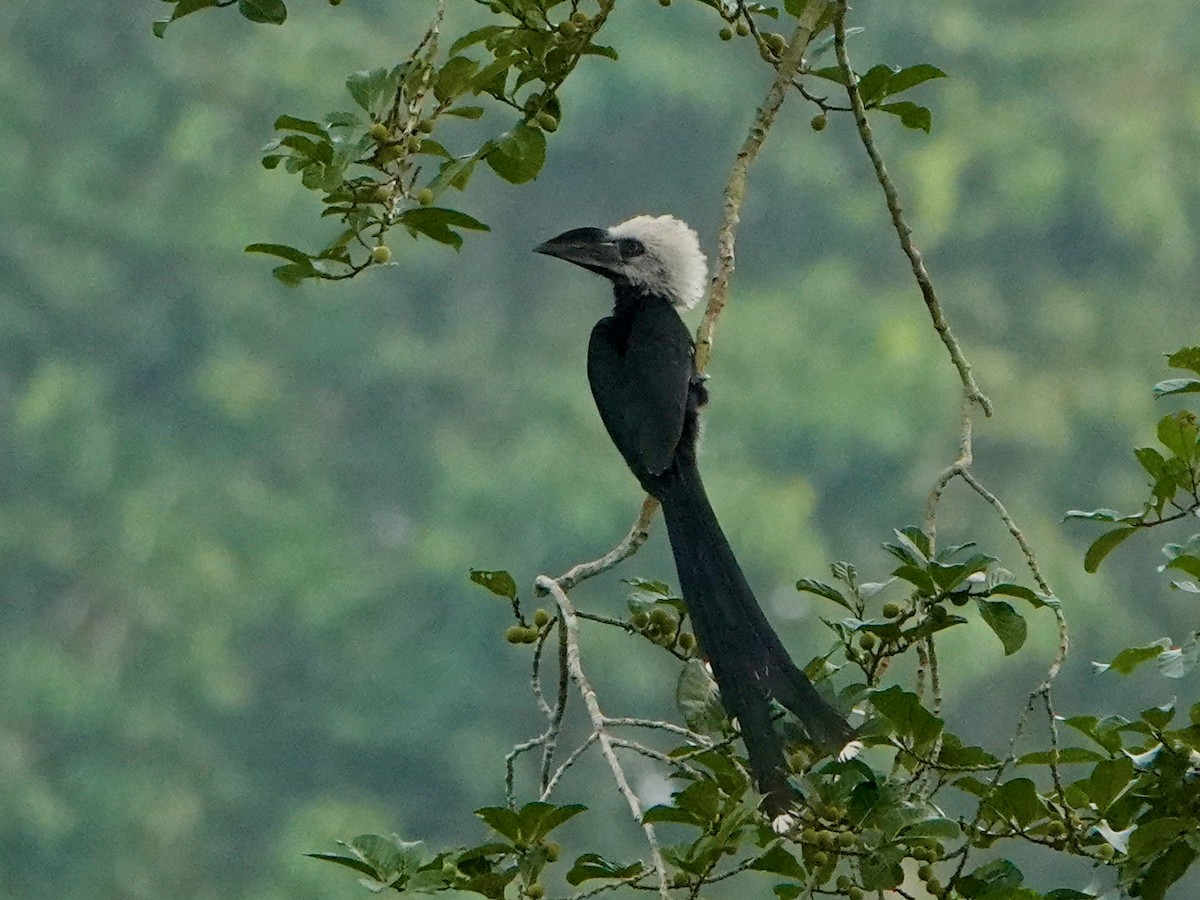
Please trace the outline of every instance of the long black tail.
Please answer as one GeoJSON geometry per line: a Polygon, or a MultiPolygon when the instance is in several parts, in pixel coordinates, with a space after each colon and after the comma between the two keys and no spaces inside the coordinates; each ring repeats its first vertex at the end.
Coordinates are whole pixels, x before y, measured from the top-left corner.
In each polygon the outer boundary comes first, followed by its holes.
{"type": "Polygon", "coordinates": [[[770,699],[776,700],[799,719],[812,741],[825,752],[837,752],[854,734],[846,721],[819,696],[809,679],[796,667],[756,601],[709,502],[693,455],[681,452],[668,472],[658,478],[653,492],[661,502],[683,596],[701,649],[711,664],[727,713],[738,720],[753,774],[771,815],[784,812],[795,794],[787,782],[782,741],[772,722],[770,699]]]}

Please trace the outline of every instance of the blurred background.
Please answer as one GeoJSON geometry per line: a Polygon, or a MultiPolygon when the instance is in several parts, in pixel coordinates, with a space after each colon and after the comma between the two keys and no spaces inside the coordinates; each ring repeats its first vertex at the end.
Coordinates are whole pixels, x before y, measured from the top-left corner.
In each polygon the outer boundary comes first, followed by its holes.
{"type": "MultiPolygon", "coordinates": [[[[470,567],[509,569],[521,585],[609,549],[633,520],[641,495],[601,429],[584,378],[586,335],[609,301],[604,283],[528,250],[563,229],[669,210],[696,225],[711,254],[725,176],[770,76],[748,40],[718,41],[719,20],[699,3],[626,0],[605,32],[622,61],[589,60],[569,85],[544,175],[518,189],[481,170],[460,207],[494,226],[460,251],[394,236],[395,265],[347,283],[288,290],[270,278],[270,261],[240,252],[252,240],[317,246],[316,198],[256,162],[277,113],[315,117],[346,106],[344,74],[396,62],[423,28],[432,3],[296,2],[284,28],[252,25],[231,11],[201,13],[152,38],[163,4],[65,1],[0,8],[0,796],[0,895],[13,898],[358,897],[352,875],[301,856],[368,829],[455,846],[483,838],[471,808],[503,802],[503,754],[539,727],[527,690],[528,650],[503,643],[508,606],[467,581],[470,567]]],[[[1082,551],[1097,530],[1059,519],[1068,507],[1137,506],[1145,490],[1130,448],[1151,442],[1164,353],[1200,341],[1196,233],[1200,223],[1200,31],[1192,3],[1170,0],[1134,23],[1126,3],[867,3],[855,10],[857,65],[935,63],[951,76],[913,91],[935,114],[930,137],[881,119],[875,127],[951,320],[997,415],[977,427],[976,470],[1026,529],[1070,618],[1075,645],[1058,694],[1059,711],[1126,712],[1196,690],[1192,682],[1093,676],[1088,661],[1195,626],[1195,610],[1155,572],[1159,533],[1122,545],[1096,577],[1082,573],[1082,551]]],[[[844,115],[816,134],[808,107],[794,94],[750,179],[731,303],[717,329],[704,467],[714,502],[761,598],[799,658],[827,649],[821,609],[791,586],[848,558],[872,581],[886,577],[890,529],[920,522],[929,484],[956,451],[958,385],[890,230],[880,192],[844,115]]],[[[1030,644],[1009,660],[986,628],[960,628],[942,640],[950,726],[982,742],[1003,740],[1054,651],[1053,622],[1032,612],[1030,644]]],[[[669,714],[673,667],[633,639],[595,634],[585,660],[609,711],[669,714]]],[[[956,485],[943,505],[942,541],[974,540],[1024,578],[1016,548],[985,507],[956,485]]],[[[578,834],[635,853],[638,840],[606,783],[581,768],[558,797],[598,807],[578,834]]],[[[659,532],[641,555],[577,593],[584,608],[620,615],[629,576],[674,579],[659,532]]],[[[473,3],[453,3],[447,29],[460,32],[482,17],[473,3]]]]}

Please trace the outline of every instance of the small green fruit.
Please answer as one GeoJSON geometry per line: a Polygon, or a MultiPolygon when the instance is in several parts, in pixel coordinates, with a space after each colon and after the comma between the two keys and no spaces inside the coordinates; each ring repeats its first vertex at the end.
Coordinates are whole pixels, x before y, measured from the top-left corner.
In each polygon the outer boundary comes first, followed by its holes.
{"type": "Polygon", "coordinates": [[[935,877],[929,879],[925,882],[926,890],[931,894],[937,895],[942,893],[943,887],[940,881],[935,877]]]}
{"type": "Polygon", "coordinates": [[[641,629],[645,629],[649,623],[650,619],[649,615],[643,610],[638,610],[631,614],[631,622],[635,628],[641,629]]]}
{"type": "Polygon", "coordinates": [[[846,893],[848,900],[864,900],[865,894],[862,888],[852,885],[846,893]]]}
{"type": "Polygon", "coordinates": [[[694,635],[689,632],[685,632],[679,635],[678,642],[680,648],[685,651],[691,651],[696,645],[696,641],[694,635]]]}
{"type": "Polygon", "coordinates": [[[391,192],[387,186],[379,185],[371,192],[371,201],[379,203],[387,203],[391,198],[391,192]]]}
{"type": "Polygon", "coordinates": [[[897,618],[901,612],[901,607],[896,603],[890,602],[885,604],[882,609],[882,614],[885,618],[892,619],[897,618]]]}
{"type": "Polygon", "coordinates": [[[514,644],[524,643],[525,627],[518,625],[513,625],[506,629],[505,634],[505,638],[509,643],[514,644]]]}
{"type": "Polygon", "coordinates": [[[370,131],[372,138],[379,142],[387,141],[390,136],[390,132],[387,126],[382,123],[376,123],[371,126],[370,131]]]}
{"type": "Polygon", "coordinates": [[[552,133],[556,131],[559,125],[558,120],[550,113],[543,110],[537,114],[535,121],[540,128],[544,131],[552,133]]]}
{"type": "Polygon", "coordinates": [[[545,853],[547,861],[554,862],[560,858],[562,849],[561,845],[555,842],[547,842],[545,845],[545,853]]]}
{"type": "Polygon", "coordinates": [[[932,620],[936,622],[942,622],[947,618],[948,613],[942,605],[938,604],[929,608],[929,615],[932,620]]]}
{"type": "Polygon", "coordinates": [[[430,119],[421,119],[418,123],[417,127],[420,132],[427,134],[431,133],[435,127],[434,121],[430,119]]]}
{"type": "Polygon", "coordinates": [[[671,5],[672,0],[658,0],[660,6],[667,7],[671,5]]]}
{"type": "Polygon", "coordinates": [[[836,881],[836,888],[840,891],[844,892],[848,891],[852,883],[848,875],[842,874],[844,875],[839,875],[836,881]]]}
{"type": "Polygon", "coordinates": [[[762,37],[769,49],[778,55],[783,53],[786,46],[786,42],[782,34],[776,33],[767,33],[762,37]]]}
{"type": "Polygon", "coordinates": [[[827,125],[827,116],[823,113],[815,115],[809,123],[813,131],[823,131],[827,125]]]}
{"type": "Polygon", "coordinates": [[[561,34],[567,37],[572,37],[578,33],[578,28],[576,24],[568,19],[560,24],[559,29],[561,34]]]}
{"type": "Polygon", "coordinates": [[[917,868],[917,877],[921,880],[926,882],[930,879],[934,877],[934,874],[932,866],[928,864],[923,864],[917,868]]]}
{"type": "Polygon", "coordinates": [[[571,20],[577,27],[584,27],[590,23],[590,19],[586,13],[580,11],[575,13],[571,16],[571,20]]]}
{"type": "Polygon", "coordinates": [[[870,632],[863,632],[859,637],[859,643],[862,649],[869,651],[875,647],[877,643],[877,636],[870,632]]]}
{"type": "Polygon", "coordinates": [[[827,853],[819,850],[812,853],[810,857],[813,867],[820,868],[826,866],[829,861],[829,857],[827,853]]]}
{"type": "Polygon", "coordinates": [[[523,643],[531,644],[536,642],[540,638],[540,633],[538,629],[530,627],[526,627],[524,630],[523,643]]]}
{"type": "Polygon", "coordinates": [[[550,620],[550,614],[544,609],[539,608],[535,612],[533,616],[534,625],[540,628],[545,626],[550,620]]]}
{"type": "Polygon", "coordinates": [[[384,264],[390,261],[391,257],[391,253],[390,248],[382,244],[375,247],[371,252],[371,258],[374,263],[380,264],[384,264]]]}
{"type": "Polygon", "coordinates": [[[420,151],[423,143],[422,138],[415,134],[409,136],[407,143],[407,148],[410,153],[416,153],[420,151]]]}
{"type": "Polygon", "coordinates": [[[744,37],[750,33],[750,27],[743,21],[739,21],[736,27],[736,34],[744,37]]]}
{"type": "Polygon", "coordinates": [[[853,832],[847,831],[839,832],[837,841],[838,845],[843,848],[848,848],[855,844],[856,838],[853,832]]]}
{"type": "Polygon", "coordinates": [[[416,199],[419,204],[425,206],[430,205],[435,199],[433,191],[428,187],[420,190],[417,195],[416,199]]]}
{"type": "Polygon", "coordinates": [[[724,41],[728,41],[732,39],[733,35],[733,30],[728,26],[721,29],[719,33],[720,39],[724,41]]]}
{"type": "Polygon", "coordinates": [[[545,896],[546,890],[544,886],[539,883],[534,883],[527,886],[525,890],[525,895],[533,900],[538,900],[545,896]]]}

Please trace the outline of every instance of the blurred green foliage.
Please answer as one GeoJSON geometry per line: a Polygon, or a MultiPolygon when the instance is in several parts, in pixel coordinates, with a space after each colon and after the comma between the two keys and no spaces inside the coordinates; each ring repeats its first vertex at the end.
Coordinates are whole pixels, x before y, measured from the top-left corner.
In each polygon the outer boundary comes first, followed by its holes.
{"type": "MultiPolygon", "coordinates": [[[[602,433],[582,376],[585,335],[608,298],[529,256],[530,246],[562,229],[670,209],[712,235],[722,180],[768,77],[750,41],[720,42],[716,17],[698,4],[622,4],[605,33],[622,61],[587,60],[561,94],[563,118],[539,180],[518,188],[480,178],[465,212],[494,226],[461,250],[393,241],[393,266],[336,288],[285,290],[239,249],[253,241],[323,241],[308,224],[319,207],[255,161],[281,109],[316,117],[343,104],[347,73],[392,65],[425,26],[408,5],[293,3],[285,29],[258,28],[238,16],[201,15],[152,38],[149,7],[69,1],[0,11],[0,218],[0,454],[0,692],[0,891],[13,897],[344,897],[354,886],[298,854],[364,828],[467,843],[461,810],[498,803],[504,754],[531,722],[523,657],[503,642],[506,613],[467,582],[470,567],[507,567],[527,581],[608,548],[632,520],[639,494],[602,433]]],[[[1134,34],[1120,6],[973,5],[944,1],[864,8],[857,57],[908,66],[930,61],[950,76],[919,88],[935,115],[930,136],[882,121],[877,129],[952,319],[999,414],[977,430],[977,467],[1028,529],[1072,622],[1076,653],[1062,683],[1070,696],[1123,709],[1120,690],[1094,680],[1088,659],[1109,659],[1126,644],[1191,630],[1192,618],[1151,569],[1152,548],[1123,543],[1096,577],[1082,573],[1086,527],[1058,523],[1064,509],[1141,503],[1145,480],[1129,459],[1162,414],[1147,401],[1162,358],[1197,334],[1197,46],[1191,5],[1170,1],[1134,34]]],[[[713,499],[753,581],[799,657],[827,641],[789,585],[835,558],[879,559],[893,524],[912,520],[954,447],[957,387],[890,236],[876,185],[843,115],[812,131],[810,109],[793,96],[750,183],[732,303],[717,333],[705,468],[713,499]]],[[[957,684],[945,717],[974,740],[1007,732],[1011,704],[1042,677],[1040,660],[1008,696],[996,682],[1004,647],[949,637],[941,653],[957,684]]],[[[661,663],[606,637],[593,655],[594,676],[617,707],[665,710],[661,663]]],[[[942,529],[1002,544],[1004,532],[967,498],[943,511],[942,529]]],[[[666,578],[670,567],[659,538],[619,574],[666,578]]],[[[613,581],[585,589],[592,606],[621,606],[613,581]]],[[[1036,625],[1023,654],[1051,653],[1053,634],[1036,625]]],[[[481,13],[465,3],[449,10],[456,27],[481,13]]]]}

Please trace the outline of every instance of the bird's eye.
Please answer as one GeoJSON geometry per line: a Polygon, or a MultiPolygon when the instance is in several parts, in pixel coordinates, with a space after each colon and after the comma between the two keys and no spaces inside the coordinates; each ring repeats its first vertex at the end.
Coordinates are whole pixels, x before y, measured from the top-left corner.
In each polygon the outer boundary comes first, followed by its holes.
{"type": "Polygon", "coordinates": [[[646,251],[644,245],[641,241],[634,238],[623,238],[618,243],[622,258],[627,259],[643,255],[646,251]]]}

